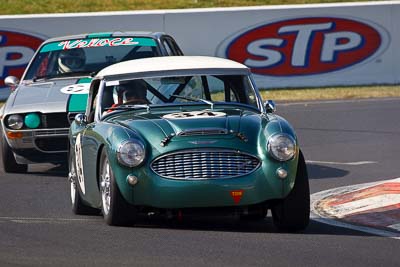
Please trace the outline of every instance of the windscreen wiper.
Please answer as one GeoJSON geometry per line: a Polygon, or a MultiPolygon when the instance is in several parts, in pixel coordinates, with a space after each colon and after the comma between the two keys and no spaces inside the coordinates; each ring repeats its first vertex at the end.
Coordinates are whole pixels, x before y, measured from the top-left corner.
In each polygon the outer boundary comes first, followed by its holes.
{"type": "Polygon", "coordinates": [[[33,82],[37,82],[36,81],[44,79],[45,80],[57,77],[59,76],[58,74],[55,74],[51,75],[46,75],[34,76],[32,79],[33,82]]]}
{"type": "Polygon", "coordinates": [[[49,79],[63,77],[75,76],[80,75],[78,76],[87,75],[91,77],[95,77],[93,76],[97,73],[94,71],[75,71],[77,72],[72,72],[53,74],[48,75],[34,76],[31,81],[35,82],[42,79],[46,80],[49,79]]]}
{"type": "Polygon", "coordinates": [[[122,105],[114,107],[108,107],[104,109],[107,110],[111,110],[109,111],[118,110],[125,110],[146,109],[148,111],[150,110],[150,106],[147,104],[133,104],[135,105],[129,104],[125,104],[127,105],[122,104],[122,105]]]}
{"type": "Polygon", "coordinates": [[[188,100],[188,101],[201,102],[205,103],[211,106],[211,109],[213,109],[214,103],[211,101],[199,98],[195,98],[182,96],[173,94],[169,96],[174,97],[176,98],[188,100]]]}

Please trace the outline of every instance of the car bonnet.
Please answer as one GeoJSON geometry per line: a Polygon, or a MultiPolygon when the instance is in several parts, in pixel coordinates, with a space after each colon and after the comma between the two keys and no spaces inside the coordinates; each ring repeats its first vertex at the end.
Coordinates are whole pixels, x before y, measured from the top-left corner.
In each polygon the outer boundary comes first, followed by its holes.
{"type": "Polygon", "coordinates": [[[159,143],[161,137],[170,136],[182,137],[199,136],[218,135],[222,138],[229,135],[239,135],[240,138],[248,139],[256,141],[262,127],[262,120],[260,114],[249,110],[245,111],[238,109],[220,109],[216,110],[199,110],[187,112],[183,112],[179,111],[175,112],[156,113],[148,112],[137,112],[133,115],[129,112],[117,116],[111,119],[113,121],[137,132],[151,143],[159,143]]]}
{"type": "Polygon", "coordinates": [[[28,84],[21,84],[16,91],[13,103],[11,108],[13,113],[21,112],[34,111],[46,113],[53,112],[80,112],[84,111],[86,107],[88,94],[90,83],[90,78],[75,78],[73,79],[63,79],[43,82],[39,82],[28,84]]]}

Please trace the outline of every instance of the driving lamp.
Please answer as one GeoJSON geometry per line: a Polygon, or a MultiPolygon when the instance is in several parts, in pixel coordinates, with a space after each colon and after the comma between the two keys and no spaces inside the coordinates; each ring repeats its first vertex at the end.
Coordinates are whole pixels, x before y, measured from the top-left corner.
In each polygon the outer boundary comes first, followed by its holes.
{"type": "Polygon", "coordinates": [[[275,159],[279,161],[287,161],[291,159],[295,156],[296,150],[296,145],[295,141],[291,136],[284,134],[278,134],[271,136],[268,140],[267,147],[269,154],[275,159]]]}
{"type": "Polygon", "coordinates": [[[10,129],[18,130],[22,128],[24,124],[23,123],[23,119],[21,115],[18,115],[17,114],[9,116],[7,121],[8,127],[12,128],[10,129]]]}
{"type": "Polygon", "coordinates": [[[141,164],[143,161],[145,157],[145,152],[144,145],[140,142],[137,140],[129,140],[121,144],[117,151],[117,157],[119,162],[123,165],[130,167],[135,167],[141,164]]]}

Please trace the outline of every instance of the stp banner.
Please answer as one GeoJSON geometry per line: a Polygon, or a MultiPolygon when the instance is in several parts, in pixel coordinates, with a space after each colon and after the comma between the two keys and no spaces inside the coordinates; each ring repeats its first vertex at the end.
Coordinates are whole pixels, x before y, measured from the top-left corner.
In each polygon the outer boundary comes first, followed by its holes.
{"type": "Polygon", "coordinates": [[[186,55],[204,55],[228,58],[242,63],[250,67],[255,76],[255,80],[259,87],[265,88],[330,86],[345,85],[394,84],[400,83],[400,68],[396,67],[400,59],[400,15],[400,1],[377,2],[247,7],[243,8],[229,8],[117,12],[32,15],[0,16],[0,98],[9,94],[4,84],[4,78],[10,75],[20,77],[38,45],[44,40],[51,37],[91,32],[128,31],[164,31],[175,37],[186,55]]]}

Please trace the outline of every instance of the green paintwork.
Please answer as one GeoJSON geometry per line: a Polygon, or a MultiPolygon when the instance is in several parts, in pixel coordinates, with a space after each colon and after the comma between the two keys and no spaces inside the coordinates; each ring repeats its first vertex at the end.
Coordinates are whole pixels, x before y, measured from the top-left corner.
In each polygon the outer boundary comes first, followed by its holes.
{"type": "Polygon", "coordinates": [[[91,38],[98,38],[111,37],[112,33],[113,32],[101,32],[97,33],[93,33],[87,35],[89,36],[86,37],[91,38]]]}
{"type": "Polygon", "coordinates": [[[90,83],[92,80],[92,78],[89,78],[85,77],[87,78],[82,78],[78,80],[77,84],[88,83],[90,83]]]}
{"type": "MultiPolygon", "coordinates": [[[[67,110],[69,112],[81,112],[85,111],[87,103],[88,95],[89,94],[71,94],[70,98],[69,98],[67,110]]],[[[92,78],[82,78],[77,81],[77,84],[90,84],[92,78]]]]}
{"type": "Polygon", "coordinates": [[[85,110],[87,102],[88,96],[88,94],[72,94],[70,97],[68,104],[68,108],[67,111],[70,112],[81,112],[85,110]]]}
{"type": "Polygon", "coordinates": [[[43,46],[39,52],[42,53],[53,51],[63,50],[62,49],[62,48],[63,47],[59,46],[60,42],[56,42],[54,43],[50,43],[43,46]]]}
{"type": "Polygon", "coordinates": [[[132,40],[139,43],[136,45],[144,46],[148,46],[155,47],[156,45],[156,41],[154,39],[148,38],[141,38],[137,37],[139,38],[135,38],[132,40]]]}
{"type": "MultiPolygon", "coordinates": [[[[87,203],[94,207],[100,207],[100,195],[97,182],[98,160],[102,149],[106,149],[117,183],[124,198],[131,204],[163,208],[214,207],[237,206],[243,206],[261,203],[273,199],[281,199],[287,196],[293,187],[297,168],[298,156],[287,162],[278,162],[269,156],[266,145],[268,137],[274,134],[283,132],[296,138],[292,127],[282,118],[278,116],[257,112],[253,109],[226,105],[220,108],[215,106],[214,111],[225,112],[227,116],[215,118],[165,119],[164,115],[182,111],[180,108],[159,107],[153,108],[148,112],[144,110],[122,112],[111,116],[92,127],[86,127],[83,143],[83,168],[85,179],[86,193],[83,197],[87,203]],[[227,179],[213,179],[193,181],[167,179],[156,175],[149,166],[154,159],[165,154],[181,150],[197,148],[212,148],[235,149],[258,157],[262,162],[260,167],[250,175],[227,179]],[[116,156],[117,149],[122,142],[131,138],[140,139],[146,145],[146,159],[138,168],[128,168],[118,163],[116,156]],[[229,134],[219,135],[187,136],[176,136],[164,147],[159,144],[166,134],[177,133],[186,129],[206,128],[227,128],[229,134]],[[138,184],[132,188],[125,180],[130,173],[140,178],[138,184]],[[231,195],[232,190],[243,190],[243,195],[238,205],[235,203],[231,195]],[[289,174],[287,178],[283,180],[277,177],[276,170],[280,167],[285,168],[289,174]],[[249,140],[245,142],[236,136],[237,131],[241,133],[249,140]],[[213,141],[209,142],[193,144],[192,141],[213,141]]],[[[76,136],[85,127],[73,123],[71,127],[71,135],[76,136]]],[[[194,105],[185,107],[185,111],[197,111],[204,110],[208,106],[194,105]]]]}

